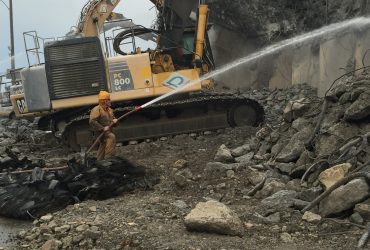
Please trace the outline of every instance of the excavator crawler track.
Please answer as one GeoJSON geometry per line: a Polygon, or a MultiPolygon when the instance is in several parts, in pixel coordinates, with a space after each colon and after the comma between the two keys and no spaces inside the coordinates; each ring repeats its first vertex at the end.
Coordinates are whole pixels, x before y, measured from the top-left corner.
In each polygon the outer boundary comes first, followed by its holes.
{"type": "MultiPolygon", "coordinates": [[[[256,101],[248,97],[236,94],[207,92],[200,92],[183,95],[178,95],[170,98],[169,100],[156,103],[133,114],[127,117],[118,124],[113,130],[116,136],[117,142],[138,141],[146,139],[160,138],[160,137],[185,133],[213,130],[229,127],[242,126],[257,126],[264,121],[264,111],[262,106],[256,101]]],[[[73,150],[78,151],[82,148],[87,148],[91,146],[97,135],[90,127],[88,121],[90,108],[82,109],[70,116],[66,115],[63,111],[48,118],[54,120],[54,126],[62,122],[65,126],[61,132],[63,142],[73,150]]],[[[143,103],[131,103],[130,105],[122,103],[120,104],[115,104],[114,111],[116,118],[143,103]]]]}

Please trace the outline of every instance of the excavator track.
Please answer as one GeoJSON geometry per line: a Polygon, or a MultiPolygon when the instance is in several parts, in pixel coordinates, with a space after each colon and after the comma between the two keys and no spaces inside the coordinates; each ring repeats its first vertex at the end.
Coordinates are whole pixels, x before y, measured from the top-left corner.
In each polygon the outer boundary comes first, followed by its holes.
{"type": "MultiPolygon", "coordinates": [[[[123,120],[113,129],[116,136],[117,142],[138,141],[146,139],[160,138],[160,137],[185,133],[213,130],[229,127],[244,126],[257,126],[264,121],[264,111],[262,106],[256,101],[248,97],[241,95],[226,93],[204,92],[199,92],[186,95],[174,96],[169,100],[156,103],[129,116],[123,120]]],[[[74,113],[80,112],[80,115],[68,119],[68,121],[59,119],[59,122],[65,123],[64,129],[61,133],[63,142],[71,149],[77,151],[91,146],[97,135],[90,127],[88,122],[90,109],[87,108],[74,113]]],[[[114,111],[116,118],[143,103],[137,103],[132,105],[122,104],[115,104],[114,111]]]]}

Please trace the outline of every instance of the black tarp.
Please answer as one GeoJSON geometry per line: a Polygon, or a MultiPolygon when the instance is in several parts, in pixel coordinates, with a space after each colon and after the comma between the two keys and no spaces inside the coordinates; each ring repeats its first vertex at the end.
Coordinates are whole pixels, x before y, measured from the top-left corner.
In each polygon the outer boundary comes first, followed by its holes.
{"type": "MultiPolygon", "coordinates": [[[[68,205],[88,199],[105,199],[116,196],[124,192],[136,189],[146,189],[158,182],[159,178],[154,174],[147,175],[144,167],[136,165],[126,159],[119,157],[114,157],[110,159],[101,161],[93,159],[89,159],[87,165],[83,165],[74,160],[68,161],[68,167],[62,170],[54,171],[45,171],[37,165],[21,166],[17,166],[23,169],[34,169],[29,173],[4,173],[0,175],[0,215],[7,217],[28,219],[61,209],[68,205]]],[[[16,164],[9,161],[8,164],[16,164]]],[[[16,163],[20,164],[21,160],[16,163]]]]}

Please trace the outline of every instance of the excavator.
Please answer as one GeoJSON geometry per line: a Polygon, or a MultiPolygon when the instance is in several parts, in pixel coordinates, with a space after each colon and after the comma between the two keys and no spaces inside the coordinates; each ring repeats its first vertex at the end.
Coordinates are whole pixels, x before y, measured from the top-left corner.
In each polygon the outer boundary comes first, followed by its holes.
{"type": "Polygon", "coordinates": [[[264,110],[258,102],[244,96],[213,91],[214,80],[200,78],[214,69],[215,65],[208,35],[209,25],[209,7],[204,1],[192,0],[183,1],[177,0],[150,0],[157,9],[158,17],[155,29],[134,25],[120,32],[113,40],[113,47],[117,55],[110,56],[107,52],[107,46],[100,38],[106,24],[113,21],[115,7],[119,4],[120,0],[89,0],[83,8],[77,25],[72,35],[65,39],[46,43],[44,47],[45,64],[25,68],[21,70],[22,88],[10,96],[16,117],[40,116],[39,125],[41,129],[54,131],[70,149],[78,151],[91,145],[96,135],[88,126],[89,113],[92,107],[98,103],[97,94],[101,89],[110,92],[114,110],[117,117],[157,97],[170,92],[179,85],[194,82],[190,86],[179,93],[131,115],[117,125],[114,130],[118,142],[134,141],[184,133],[212,130],[234,126],[256,126],[263,122],[264,110]],[[156,39],[156,48],[143,51],[136,46],[135,38],[149,34],[156,39]],[[132,51],[128,52],[121,49],[132,45],[132,51]]]}

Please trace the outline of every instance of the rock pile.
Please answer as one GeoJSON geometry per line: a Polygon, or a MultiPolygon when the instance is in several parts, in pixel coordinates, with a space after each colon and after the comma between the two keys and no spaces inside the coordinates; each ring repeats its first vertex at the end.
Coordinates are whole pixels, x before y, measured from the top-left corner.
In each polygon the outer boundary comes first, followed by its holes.
{"type": "Polygon", "coordinates": [[[269,249],[286,244],[296,244],[297,248],[321,249],[342,246],[349,249],[358,239],[358,235],[339,236],[331,241],[319,235],[323,232],[338,233],[355,225],[363,227],[370,219],[370,196],[367,174],[370,169],[368,162],[370,158],[368,98],[370,77],[366,72],[357,76],[348,77],[335,85],[324,100],[317,98],[315,90],[306,85],[298,85],[286,90],[269,91],[264,89],[248,94],[265,106],[267,124],[261,128],[238,128],[206,133],[176,136],[161,140],[118,148],[120,152],[160,172],[162,181],[154,187],[153,192],[139,192],[104,201],[90,201],[69,206],[65,209],[46,217],[35,220],[33,229],[21,233],[19,246],[35,248],[55,246],[55,249],[95,248],[122,249],[133,247],[144,249],[160,249],[169,248],[180,249],[184,246],[191,248],[230,248],[238,249],[259,247],[269,249]],[[347,219],[351,225],[336,224],[327,218],[339,215],[347,219]],[[343,184],[324,197],[338,182],[344,180],[343,184]],[[364,173],[358,178],[349,178],[355,173],[364,173]],[[216,236],[195,231],[223,234],[216,236]],[[312,210],[306,207],[313,204],[312,210]]]}
{"type": "Polygon", "coordinates": [[[83,214],[86,216],[77,219],[75,215],[74,220],[66,222],[66,215],[64,219],[56,213],[44,215],[40,218],[33,221],[33,228],[27,231],[23,230],[19,232],[18,237],[20,240],[25,241],[19,246],[25,249],[41,249],[45,250],[58,249],[91,249],[98,243],[102,233],[101,224],[102,226],[102,219],[96,215],[97,207],[94,206],[88,207],[83,206],[83,204],[76,204],[67,207],[66,210],[72,213],[83,214]]]}
{"type": "MultiPolygon", "coordinates": [[[[262,128],[245,144],[233,149],[228,149],[224,144],[220,147],[215,156],[215,161],[207,164],[205,171],[208,175],[216,173],[229,177],[242,169],[247,169],[248,180],[256,187],[252,190],[246,191],[246,195],[262,198],[259,212],[264,216],[268,216],[282,209],[292,207],[301,210],[328,188],[320,183],[324,170],[345,166],[341,174],[329,174],[326,181],[334,183],[346,176],[360,171],[367,173],[370,169],[370,72],[364,72],[358,75],[347,77],[334,85],[323,100],[319,100],[306,85],[296,86],[285,92],[275,91],[266,98],[263,91],[257,94],[259,101],[265,104],[267,116],[267,124],[262,128]],[[279,105],[276,100],[282,101],[279,105]]],[[[360,204],[370,196],[368,180],[354,179],[337,189],[319,203],[319,209],[314,210],[324,217],[349,211],[360,204]]],[[[356,211],[356,218],[362,217],[356,211]]]]}

